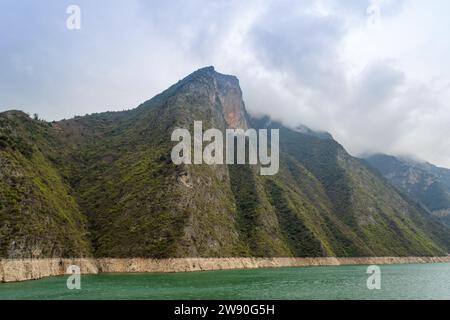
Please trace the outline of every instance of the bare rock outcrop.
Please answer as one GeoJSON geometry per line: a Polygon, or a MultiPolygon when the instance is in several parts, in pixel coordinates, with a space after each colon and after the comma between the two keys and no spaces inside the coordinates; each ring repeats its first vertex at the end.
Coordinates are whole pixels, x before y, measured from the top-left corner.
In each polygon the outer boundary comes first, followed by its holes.
{"type": "Polygon", "coordinates": [[[164,273],[243,269],[290,267],[325,266],[352,265],[370,265],[403,264],[444,263],[450,262],[450,256],[444,257],[385,257],[337,258],[333,257],[315,258],[188,258],[166,259],[142,259],[138,258],[128,259],[112,259],[108,258],[98,259],[39,259],[17,260],[0,260],[0,282],[12,282],[41,279],[45,277],[65,275],[67,268],[71,265],[79,265],[82,274],[113,273],[164,273]]]}

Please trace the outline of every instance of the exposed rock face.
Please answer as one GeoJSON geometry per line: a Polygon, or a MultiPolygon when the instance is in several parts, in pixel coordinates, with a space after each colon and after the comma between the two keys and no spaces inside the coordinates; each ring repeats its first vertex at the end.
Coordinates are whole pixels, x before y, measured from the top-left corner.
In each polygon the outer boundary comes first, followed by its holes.
{"type": "Polygon", "coordinates": [[[7,259],[5,260],[0,260],[0,282],[13,282],[29,280],[34,280],[52,276],[57,276],[66,274],[67,268],[72,265],[79,266],[82,274],[96,274],[98,271],[95,260],[91,259],[23,259],[19,260],[7,259]]]}
{"type": "Polygon", "coordinates": [[[66,275],[67,268],[71,265],[79,265],[82,274],[113,273],[163,273],[242,269],[270,268],[283,267],[327,266],[350,265],[369,265],[437,263],[450,262],[450,256],[445,257],[378,257],[356,258],[336,258],[332,257],[324,258],[190,258],[168,259],[56,259],[24,260],[0,260],[0,282],[12,282],[41,279],[45,277],[66,275]]]}
{"type": "Polygon", "coordinates": [[[219,270],[242,269],[272,268],[281,267],[331,266],[344,265],[402,264],[450,262],[450,257],[379,257],[357,258],[342,258],[329,257],[325,258],[188,258],[159,260],[137,259],[101,259],[97,260],[99,271],[112,273],[167,272],[185,272],[204,271],[219,270]]]}
{"type": "Polygon", "coordinates": [[[236,129],[248,129],[247,116],[244,104],[242,97],[242,92],[239,85],[239,80],[233,76],[223,75],[218,76],[219,81],[216,81],[218,96],[222,106],[224,116],[227,124],[229,128],[236,129]]]}

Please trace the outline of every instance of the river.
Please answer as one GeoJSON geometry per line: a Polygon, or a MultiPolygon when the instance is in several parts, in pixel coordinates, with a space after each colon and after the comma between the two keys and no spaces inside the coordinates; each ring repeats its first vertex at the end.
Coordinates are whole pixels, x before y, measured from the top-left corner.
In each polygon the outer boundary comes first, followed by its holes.
{"type": "Polygon", "coordinates": [[[371,290],[367,289],[367,266],[337,266],[219,271],[166,274],[105,274],[81,276],[81,290],[69,290],[66,285],[67,277],[54,277],[33,281],[0,284],[0,299],[187,299],[333,299],[450,299],[450,263],[436,263],[435,264],[405,265],[381,265],[381,290],[371,290]]]}

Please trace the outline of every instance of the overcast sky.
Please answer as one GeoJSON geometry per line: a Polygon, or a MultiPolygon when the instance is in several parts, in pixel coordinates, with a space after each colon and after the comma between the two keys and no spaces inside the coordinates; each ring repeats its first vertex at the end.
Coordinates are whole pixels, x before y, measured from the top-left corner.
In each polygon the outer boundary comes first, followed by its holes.
{"type": "Polygon", "coordinates": [[[88,113],[133,108],[200,67],[214,65],[219,72],[236,75],[240,79],[247,108],[251,114],[268,114],[289,126],[304,124],[313,128],[328,131],[355,156],[365,152],[381,152],[411,155],[450,168],[450,0],[328,0],[266,1],[207,1],[87,0],[83,1],[47,0],[0,0],[0,110],[19,109],[39,115],[48,120],[58,120],[88,113]],[[81,8],[81,30],[70,30],[66,28],[67,8],[72,3],[81,8]]]}

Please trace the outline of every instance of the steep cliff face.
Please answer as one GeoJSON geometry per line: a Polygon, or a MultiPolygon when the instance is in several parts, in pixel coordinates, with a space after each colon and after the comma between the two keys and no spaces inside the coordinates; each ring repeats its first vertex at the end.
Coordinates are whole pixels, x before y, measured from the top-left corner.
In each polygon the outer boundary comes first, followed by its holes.
{"type": "Polygon", "coordinates": [[[24,242],[21,257],[33,257],[33,242],[43,238],[57,249],[41,251],[40,256],[85,256],[91,252],[97,257],[141,257],[145,258],[257,256],[261,257],[373,256],[441,255],[447,253],[450,242],[450,231],[429,218],[427,212],[411,203],[362,162],[350,156],[330,135],[315,133],[308,129],[291,130],[266,119],[252,119],[246,112],[238,80],[234,77],[220,74],[211,67],[200,69],[134,110],[122,112],[96,114],[53,123],[31,120],[24,115],[2,114],[1,119],[18,122],[13,126],[23,128],[13,134],[5,132],[2,139],[9,142],[1,147],[1,163],[20,158],[15,169],[0,169],[0,173],[11,177],[28,168],[33,173],[24,175],[24,184],[49,185],[51,199],[31,197],[29,191],[23,193],[23,203],[29,203],[29,198],[35,199],[27,208],[14,211],[13,194],[22,187],[10,179],[2,179],[4,193],[0,207],[0,213],[8,217],[0,221],[2,257],[14,257],[15,253],[9,249],[19,236],[32,236],[33,241],[24,242]],[[274,176],[261,176],[257,165],[173,165],[170,152],[175,144],[170,138],[174,128],[188,128],[192,135],[194,121],[203,121],[203,131],[213,127],[223,131],[228,128],[280,128],[280,172],[274,176]],[[19,138],[28,141],[25,147],[14,147],[11,143],[19,138]],[[34,127],[43,127],[37,140],[23,138],[34,135],[34,127]],[[27,163],[27,145],[35,152],[27,163]],[[45,164],[45,170],[37,170],[37,160],[45,164]],[[27,212],[36,219],[27,225],[27,212]],[[17,217],[21,219],[16,228],[10,226],[17,217]]]}

